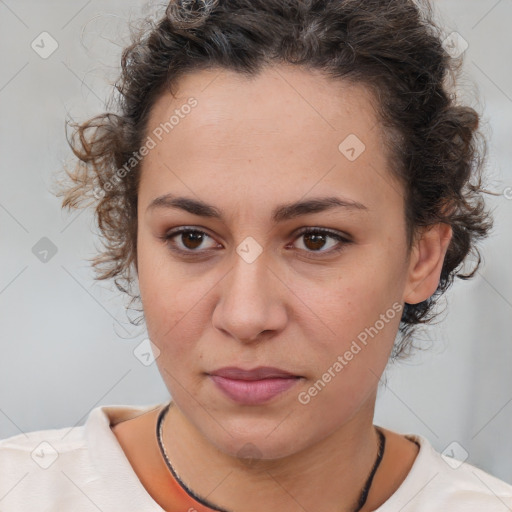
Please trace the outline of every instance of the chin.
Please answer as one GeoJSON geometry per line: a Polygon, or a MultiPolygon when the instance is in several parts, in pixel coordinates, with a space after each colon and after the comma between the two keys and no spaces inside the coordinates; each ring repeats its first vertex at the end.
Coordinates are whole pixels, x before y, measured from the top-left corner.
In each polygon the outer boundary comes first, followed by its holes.
{"type": "Polygon", "coordinates": [[[309,443],[304,431],[296,432],[292,430],[276,426],[280,422],[271,421],[254,420],[250,423],[247,419],[244,423],[240,422],[236,429],[229,425],[223,424],[225,430],[217,424],[215,433],[210,431],[202,433],[210,443],[227,456],[239,459],[241,463],[250,467],[256,465],[257,461],[270,461],[290,456],[307,447],[309,443]]]}

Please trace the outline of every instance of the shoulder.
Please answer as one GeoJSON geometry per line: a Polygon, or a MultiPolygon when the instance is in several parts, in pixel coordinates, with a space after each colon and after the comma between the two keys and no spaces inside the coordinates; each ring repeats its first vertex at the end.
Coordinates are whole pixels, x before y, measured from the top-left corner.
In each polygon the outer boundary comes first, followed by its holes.
{"type": "Polygon", "coordinates": [[[448,510],[452,512],[503,512],[512,508],[512,485],[467,462],[437,452],[426,438],[419,435],[407,434],[406,437],[419,443],[420,449],[411,470],[399,488],[388,501],[378,508],[378,512],[389,512],[399,510],[403,512],[429,512],[433,510],[448,510]]]}
{"type": "Polygon", "coordinates": [[[31,512],[35,510],[72,510],[76,512],[99,510],[129,509],[132,504],[136,510],[162,511],[149,498],[132,470],[120,445],[111,429],[112,425],[131,419],[147,410],[152,410],[155,406],[127,406],[114,405],[97,407],[90,412],[84,425],[64,428],[34,431],[20,434],[0,440],[0,503],[2,512],[31,512]]]}
{"type": "Polygon", "coordinates": [[[36,431],[21,434],[0,440],[0,496],[2,496],[2,510],[16,510],[23,511],[38,508],[47,504],[45,501],[52,495],[57,495],[70,483],[65,477],[71,472],[73,467],[80,467],[87,472],[87,454],[84,441],[84,426],[79,427],[36,431]]]}
{"type": "Polygon", "coordinates": [[[66,428],[42,430],[24,433],[0,440],[0,467],[5,474],[6,467],[13,463],[24,466],[28,469],[33,465],[37,468],[48,468],[61,456],[66,456],[77,453],[84,445],[84,427],[81,426],[66,428]]]}

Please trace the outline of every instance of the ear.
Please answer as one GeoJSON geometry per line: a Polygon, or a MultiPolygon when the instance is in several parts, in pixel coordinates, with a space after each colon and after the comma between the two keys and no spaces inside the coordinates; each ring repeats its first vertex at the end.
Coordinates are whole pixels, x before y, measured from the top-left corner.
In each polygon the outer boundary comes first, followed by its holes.
{"type": "Polygon", "coordinates": [[[453,233],[450,225],[443,223],[439,223],[421,228],[421,232],[417,237],[411,250],[408,274],[404,291],[403,302],[411,304],[415,304],[423,301],[431,297],[436,290],[438,286],[445,256],[453,233]]]}

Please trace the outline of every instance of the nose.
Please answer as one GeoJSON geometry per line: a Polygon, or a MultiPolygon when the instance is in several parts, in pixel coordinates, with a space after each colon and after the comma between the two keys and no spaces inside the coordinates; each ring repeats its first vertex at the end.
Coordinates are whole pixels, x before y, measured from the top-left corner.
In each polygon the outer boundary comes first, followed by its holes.
{"type": "Polygon", "coordinates": [[[225,277],[217,284],[220,288],[218,301],[213,312],[212,323],[215,328],[243,343],[257,342],[277,334],[283,330],[287,320],[287,313],[284,298],[287,288],[268,265],[268,262],[262,253],[254,262],[250,263],[235,254],[235,262],[232,268],[225,277]]]}

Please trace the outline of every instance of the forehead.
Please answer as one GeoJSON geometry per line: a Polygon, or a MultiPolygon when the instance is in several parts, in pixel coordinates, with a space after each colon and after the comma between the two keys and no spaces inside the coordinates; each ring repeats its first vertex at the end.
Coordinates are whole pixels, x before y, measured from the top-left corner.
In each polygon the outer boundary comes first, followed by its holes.
{"type": "Polygon", "coordinates": [[[141,184],[153,194],[177,187],[182,190],[185,182],[192,188],[195,195],[207,197],[215,190],[244,191],[264,187],[269,190],[268,199],[271,203],[273,194],[289,194],[285,199],[295,200],[313,188],[316,195],[337,189],[344,195],[363,202],[377,202],[384,186],[397,189],[397,184],[389,173],[388,152],[384,144],[381,127],[374,109],[374,98],[368,89],[360,85],[327,78],[318,72],[290,66],[267,68],[256,76],[250,78],[232,71],[216,69],[206,70],[185,75],[178,83],[173,95],[169,92],[162,95],[154,105],[147,126],[147,134],[157,143],[144,160],[141,184]]]}
{"type": "Polygon", "coordinates": [[[231,141],[242,141],[250,131],[254,136],[278,133],[281,137],[275,142],[283,142],[283,137],[288,136],[290,141],[308,139],[320,146],[321,140],[314,140],[313,135],[330,134],[329,142],[350,133],[357,133],[364,137],[378,138],[379,130],[374,131],[377,121],[373,106],[374,97],[365,86],[327,78],[318,71],[285,65],[266,68],[257,75],[249,77],[226,69],[212,69],[187,74],[179,80],[175,94],[165,93],[154,104],[147,129],[155,128],[164,120],[170,119],[175,110],[180,110],[193,97],[198,105],[181,115],[178,123],[174,124],[172,130],[175,143],[182,142],[181,136],[200,135],[205,142],[217,140],[219,144],[231,141]]]}

